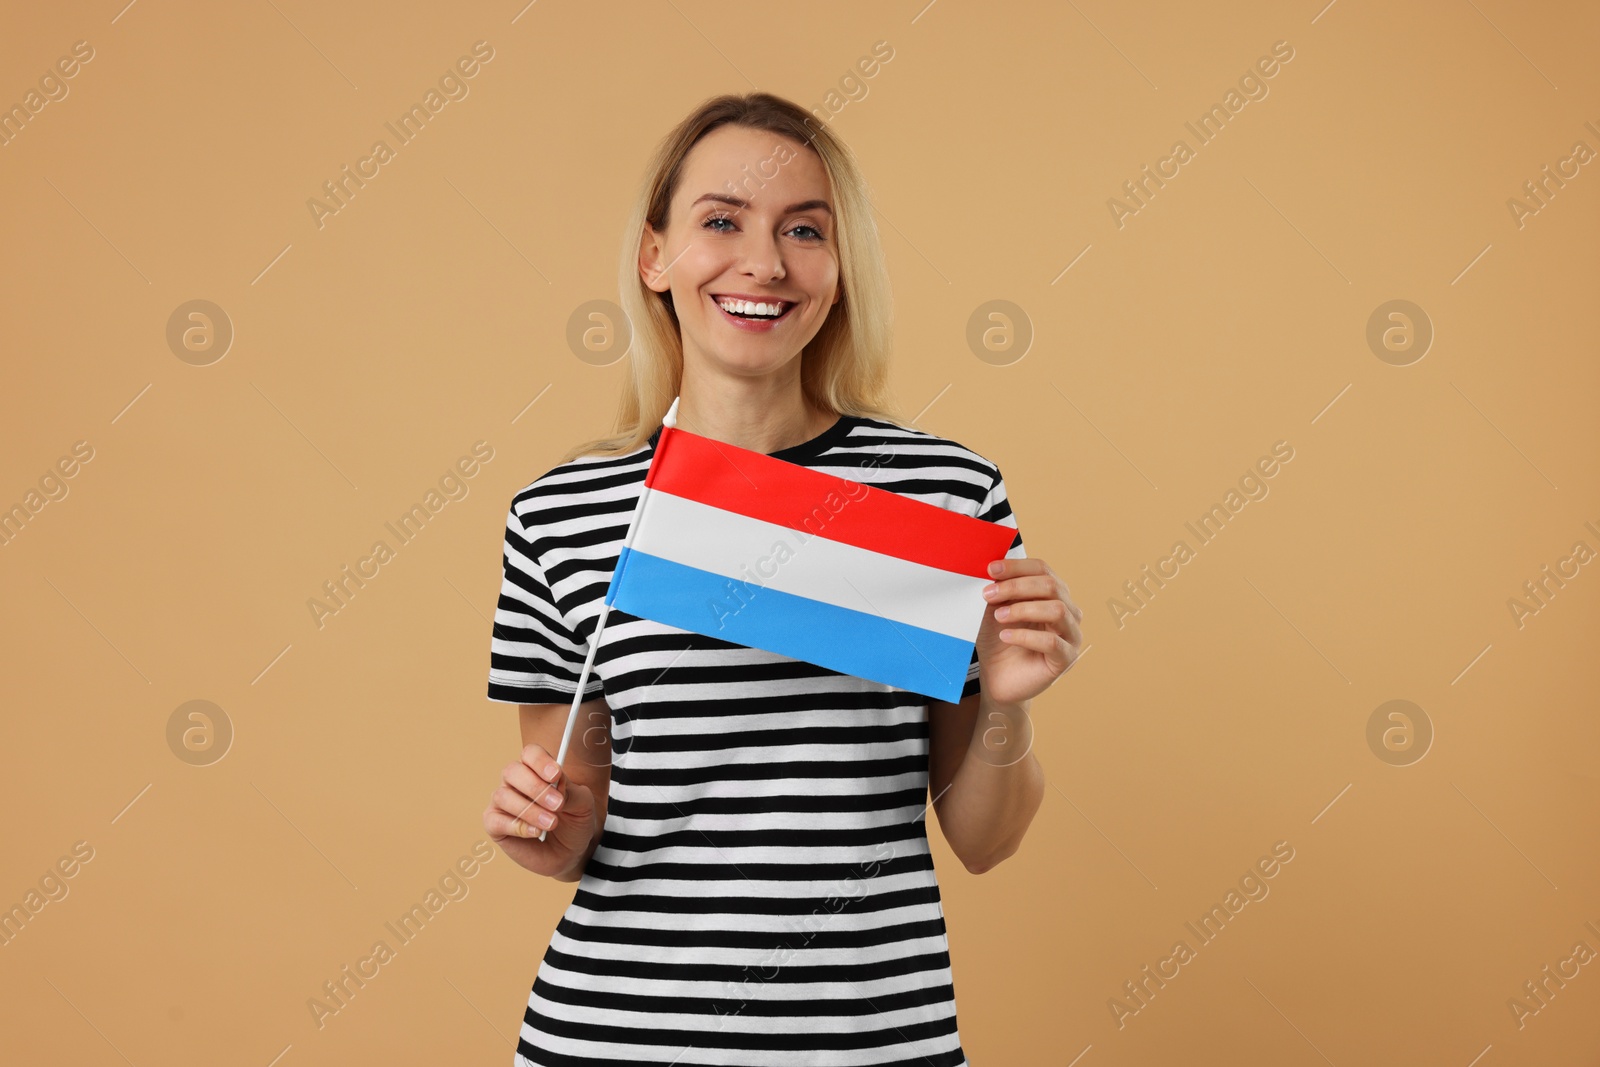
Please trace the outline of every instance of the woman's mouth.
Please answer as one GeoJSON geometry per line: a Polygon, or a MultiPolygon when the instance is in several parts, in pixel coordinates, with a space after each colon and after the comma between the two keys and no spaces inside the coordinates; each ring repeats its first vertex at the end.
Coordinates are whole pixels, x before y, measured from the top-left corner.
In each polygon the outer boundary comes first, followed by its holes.
{"type": "Polygon", "coordinates": [[[791,301],[773,300],[753,301],[730,297],[712,296],[711,300],[724,320],[737,328],[751,332],[764,332],[773,329],[777,323],[783,322],[796,304],[791,301]]]}

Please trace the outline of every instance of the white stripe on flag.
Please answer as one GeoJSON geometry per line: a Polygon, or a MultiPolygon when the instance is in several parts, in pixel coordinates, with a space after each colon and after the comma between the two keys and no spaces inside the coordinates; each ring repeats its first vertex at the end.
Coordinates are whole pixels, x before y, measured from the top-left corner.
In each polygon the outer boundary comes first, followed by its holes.
{"type": "Polygon", "coordinates": [[[963,575],[827,539],[825,525],[818,536],[652,489],[648,494],[631,546],[634,550],[711,573],[972,641],[976,636],[983,618],[981,590],[990,579],[963,575]],[[790,550],[787,560],[776,548],[781,543],[790,550]]]}

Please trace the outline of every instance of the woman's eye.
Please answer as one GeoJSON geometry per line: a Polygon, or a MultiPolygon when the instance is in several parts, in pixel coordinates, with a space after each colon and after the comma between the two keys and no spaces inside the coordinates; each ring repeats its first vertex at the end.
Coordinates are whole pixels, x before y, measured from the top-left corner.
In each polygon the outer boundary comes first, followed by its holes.
{"type": "MultiPolygon", "coordinates": [[[[721,233],[731,232],[729,230],[718,227],[716,223],[728,223],[732,225],[734,221],[732,217],[727,215],[715,215],[708,218],[703,222],[702,227],[721,233]]],[[[825,236],[815,227],[809,224],[802,224],[793,228],[790,232],[807,231],[803,239],[809,241],[820,241],[825,240],[825,236]]]]}

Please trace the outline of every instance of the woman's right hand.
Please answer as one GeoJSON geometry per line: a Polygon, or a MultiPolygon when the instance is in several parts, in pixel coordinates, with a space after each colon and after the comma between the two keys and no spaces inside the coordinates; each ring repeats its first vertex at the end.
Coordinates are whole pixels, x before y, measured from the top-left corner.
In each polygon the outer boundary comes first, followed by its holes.
{"type": "Polygon", "coordinates": [[[593,793],[588,787],[569,778],[548,751],[536,743],[524,746],[520,760],[507,765],[482,819],[487,834],[514,862],[533,872],[563,880],[576,880],[592,851],[591,846],[600,830],[593,793]],[[545,830],[545,840],[538,840],[539,830],[545,830]]]}

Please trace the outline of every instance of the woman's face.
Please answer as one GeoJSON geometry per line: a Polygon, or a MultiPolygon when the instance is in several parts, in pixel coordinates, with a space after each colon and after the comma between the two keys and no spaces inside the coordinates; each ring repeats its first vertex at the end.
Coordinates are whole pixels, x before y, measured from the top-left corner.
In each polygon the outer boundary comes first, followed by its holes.
{"type": "Polygon", "coordinates": [[[670,290],[680,326],[686,364],[709,364],[727,373],[757,376],[782,368],[811,340],[842,293],[838,286],[838,258],[829,184],[820,159],[812,150],[779,134],[731,125],[714,129],[689,151],[670,207],[666,231],[660,234],[646,224],[639,265],[646,284],[659,293],[670,290]],[[729,303],[741,299],[769,306],[753,307],[729,303]],[[761,317],[777,309],[778,318],[761,317]]]}

